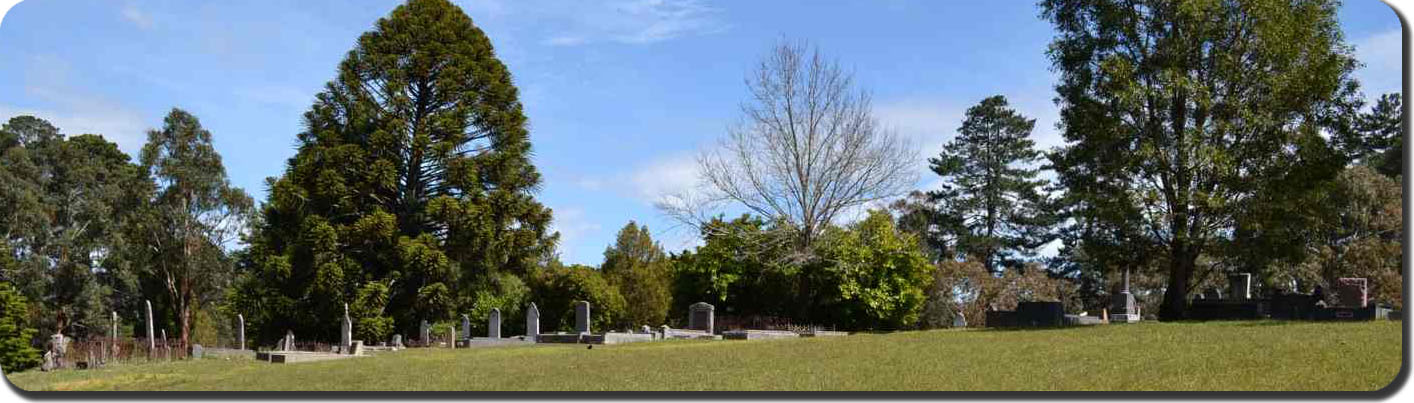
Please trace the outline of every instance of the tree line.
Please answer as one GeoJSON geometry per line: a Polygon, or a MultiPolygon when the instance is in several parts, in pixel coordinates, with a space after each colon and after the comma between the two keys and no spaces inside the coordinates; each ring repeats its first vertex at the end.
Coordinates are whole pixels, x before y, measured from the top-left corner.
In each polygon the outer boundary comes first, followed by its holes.
{"type": "Polygon", "coordinates": [[[574,301],[590,301],[596,330],[684,324],[689,303],[714,303],[720,315],[862,331],[950,327],[956,314],[980,325],[985,310],[1031,300],[1060,300],[1076,311],[1104,308],[1122,270],[1132,271],[1143,311],[1182,320],[1187,299],[1235,272],[1250,272],[1264,290],[1306,291],[1349,275],[1371,278],[1373,300],[1401,307],[1403,112],[1400,94],[1386,94],[1368,106],[1351,74],[1358,65],[1338,26],[1335,1],[1217,0],[1195,2],[1044,0],[1038,8],[1058,32],[1047,53],[1060,77],[1056,90],[1063,146],[1040,150],[1032,137],[1036,120],[1019,113],[999,94],[970,107],[952,139],[928,159],[874,117],[869,96],[837,62],[809,44],[787,42],[771,48],[748,76],[742,121],[699,157],[701,186],[663,199],[659,210],[700,234],[701,247],[666,252],[644,225],[627,222],[598,267],[560,263],[551,210],[534,199],[542,178],[530,161],[531,143],[517,89],[484,33],[458,7],[445,0],[409,0],[362,35],[304,116],[304,128],[281,176],[266,179],[267,198],[257,205],[243,190],[230,186],[208,133],[193,115],[174,108],[134,161],[100,135],[66,136],[41,118],[14,117],[0,129],[0,242],[9,253],[0,256],[0,364],[11,371],[34,365],[44,335],[103,336],[109,310],[122,315],[124,336],[144,336],[137,307],[151,298],[162,328],[176,329],[182,343],[216,343],[237,313],[245,316],[249,338],[262,345],[292,331],[303,339],[335,340],[347,304],[357,340],[415,334],[421,321],[450,324],[467,315],[478,332],[491,308],[501,310],[508,334],[519,332],[526,306],[537,304],[545,332],[572,328],[574,301]],[[940,186],[914,190],[916,164],[926,162],[940,186]]]}

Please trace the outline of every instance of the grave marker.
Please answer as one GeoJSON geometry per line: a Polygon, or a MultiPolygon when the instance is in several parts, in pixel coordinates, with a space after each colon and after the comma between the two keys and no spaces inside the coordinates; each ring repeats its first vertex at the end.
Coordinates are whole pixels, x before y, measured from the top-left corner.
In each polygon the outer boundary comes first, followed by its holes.
{"type": "Polygon", "coordinates": [[[537,306],[532,302],[527,309],[526,318],[526,336],[530,337],[533,341],[540,334],[539,319],[539,314],[537,306]]]}
{"type": "Polygon", "coordinates": [[[348,311],[348,305],[344,303],[344,316],[342,321],[340,334],[341,338],[340,343],[340,353],[350,353],[352,346],[352,336],[351,338],[352,324],[348,311]]]}
{"type": "Polygon", "coordinates": [[[464,314],[460,316],[462,320],[461,325],[461,334],[468,339],[472,338],[471,337],[469,316],[464,314]]]}
{"type": "Polygon", "coordinates": [[[1337,282],[1338,286],[1336,291],[1337,299],[1337,306],[1345,308],[1365,308],[1368,303],[1368,296],[1367,279],[1363,278],[1340,278],[1337,282]]]}
{"type": "Polygon", "coordinates": [[[489,315],[488,324],[488,338],[495,339],[501,338],[501,316],[499,308],[492,308],[492,309],[489,315]]]}
{"type": "Polygon", "coordinates": [[[155,353],[155,341],[154,337],[155,335],[152,308],[150,300],[145,300],[146,304],[147,334],[149,341],[148,359],[152,359],[155,353]]]}
{"type": "Polygon", "coordinates": [[[714,324],[714,307],[708,303],[702,302],[692,304],[689,308],[689,322],[688,329],[704,331],[709,334],[713,334],[714,324]]]}
{"type": "Polygon", "coordinates": [[[245,345],[245,341],[244,320],[242,314],[238,314],[238,350],[244,350],[245,345]]]}
{"type": "Polygon", "coordinates": [[[422,320],[420,324],[420,330],[419,334],[420,338],[420,342],[426,347],[430,347],[431,345],[430,327],[428,322],[426,320],[422,320]]]}
{"type": "Polygon", "coordinates": [[[1251,286],[1251,277],[1250,273],[1236,273],[1228,276],[1229,284],[1229,298],[1236,300],[1247,300],[1251,298],[1250,290],[1251,286]]]}
{"type": "Polygon", "coordinates": [[[590,303],[587,301],[577,301],[575,304],[575,329],[577,333],[583,334],[587,334],[591,333],[590,318],[590,303]]]}

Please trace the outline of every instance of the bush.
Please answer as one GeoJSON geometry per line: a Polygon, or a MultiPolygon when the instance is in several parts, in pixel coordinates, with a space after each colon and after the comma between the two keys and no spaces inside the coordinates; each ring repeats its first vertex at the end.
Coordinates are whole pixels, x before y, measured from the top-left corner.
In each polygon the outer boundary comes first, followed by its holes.
{"type": "Polygon", "coordinates": [[[579,265],[564,266],[558,262],[551,262],[547,267],[535,270],[531,275],[531,289],[540,313],[541,332],[572,331],[574,327],[574,303],[578,301],[589,301],[591,310],[591,329],[596,332],[608,330],[623,313],[626,303],[617,289],[608,283],[600,271],[591,267],[579,265]]]}
{"type": "Polygon", "coordinates": [[[27,301],[8,282],[0,282],[0,366],[6,373],[12,373],[35,367],[41,363],[40,352],[32,346],[31,342],[38,330],[27,327],[27,301]]]}

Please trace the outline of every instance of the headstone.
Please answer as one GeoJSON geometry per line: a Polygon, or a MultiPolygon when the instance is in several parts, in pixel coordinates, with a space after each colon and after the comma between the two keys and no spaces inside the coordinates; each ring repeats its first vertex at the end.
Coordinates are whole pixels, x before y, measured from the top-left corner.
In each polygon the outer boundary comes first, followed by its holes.
{"type": "Polygon", "coordinates": [[[431,347],[430,325],[426,320],[422,320],[420,324],[419,334],[420,338],[420,342],[425,346],[431,347]]]}
{"type": "Polygon", "coordinates": [[[501,316],[499,308],[492,308],[492,309],[489,315],[488,324],[488,338],[495,339],[501,338],[501,316]]]}
{"type": "Polygon", "coordinates": [[[111,312],[111,329],[109,345],[110,345],[106,352],[110,357],[116,357],[118,352],[118,317],[116,311],[111,312]]]}
{"type": "Polygon", "coordinates": [[[57,359],[52,351],[46,351],[43,355],[43,359],[41,367],[40,366],[41,371],[46,372],[57,369],[58,362],[57,359]]]}
{"type": "Polygon", "coordinates": [[[461,317],[462,320],[461,325],[461,334],[465,337],[469,339],[471,338],[470,325],[469,315],[462,314],[461,317]]]}
{"type": "Polygon", "coordinates": [[[456,347],[456,328],[452,326],[448,326],[448,347],[455,349],[456,347]]]}
{"type": "Polygon", "coordinates": [[[1213,300],[1221,300],[1223,297],[1221,291],[1215,288],[1210,288],[1203,293],[1204,299],[1213,300]]]}
{"type": "Polygon", "coordinates": [[[190,351],[189,358],[196,359],[200,359],[204,357],[204,349],[202,345],[198,344],[193,344],[190,351]]]}
{"type": "Polygon", "coordinates": [[[282,351],[295,351],[294,343],[295,341],[292,331],[288,330],[283,342],[282,347],[282,351]]]}
{"type": "Polygon", "coordinates": [[[165,358],[169,360],[171,359],[171,351],[170,347],[168,343],[168,338],[165,329],[161,329],[161,334],[162,346],[165,353],[165,358]]]}
{"type": "Polygon", "coordinates": [[[1336,281],[1338,285],[1336,290],[1337,304],[1338,307],[1347,308],[1365,308],[1368,303],[1368,296],[1367,279],[1363,278],[1341,278],[1336,281]]]}
{"type": "Polygon", "coordinates": [[[1251,286],[1251,277],[1250,273],[1236,273],[1228,276],[1229,284],[1229,299],[1246,301],[1251,298],[1250,290],[1251,286]]]}
{"type": "Polygon", "coordinates": [[[527,309],[526,318],[526,335],[532,339],[538,336],[540,332],[539,321],[539,314],[537,306],[533,303],[531,303],[527,309]]]}
{"type": "Polygon", "coordinates": [[[575,332],[582,334],[587,334],[591,333],[590,320],[591,311],[590,310],[590,303],[587,301],[577,301],[574,306],[575,312],[575,332]]]}
{"type": "Polygon", "coordinates": [[[238,314],[238,350],[244,350],[245,345],[245,341],[244,322],[243,315],[238,314]]]}
{"type": "Polygon", "coordinates": [[[146,336],[148,337],[149,341],[148,357],[150,360],[154,356],[156,349],[155,339],[154,338],[155,334],[152,307],[150,300],[146,300],[146,308],[147,330],[146,336]]]}
{"type": "Polygon", "coordinates": [[[1112,322],[1126,323],[1139,322],[1140,318],[1136,302],[1134,297],[1130,290],[1130,283],[1129,270],[1126,268],[1123,275],[1122,281],[1122,287],[1119,293],[1115,294],[1111,297],[1111,305],[1108,314],[1108,320],[1112,322]]]}
{"type": "Polygon", "coordinates": [[[346,354],[351,352],[352,344],[352,323],[348,311],[348,305],[344,303],[344,316],[342,321],[340,334],[341,338],[340,343],[340,352],[346,354]]]}
{"type": "Polygon", "coordinates": [[[963,312],[961,311],[956,312],[954,317],[952,326],[956,328],[963,328],[967,327],[967,322],[963,312]]]}
{"type": "Polygon", "coordinates": [[[713,333],[714,321],[714,307],[708,303],[702,302],[692,304],[689,308],[689,329],[704,331],[710,334],[713,333]]]}
{"type": "Polygon", "coordinates": [[[402,336],[401,334],[394,334],[390,344],[394,347],[399,348],[403,348],[405,347],[403,343],[402,336]]]}

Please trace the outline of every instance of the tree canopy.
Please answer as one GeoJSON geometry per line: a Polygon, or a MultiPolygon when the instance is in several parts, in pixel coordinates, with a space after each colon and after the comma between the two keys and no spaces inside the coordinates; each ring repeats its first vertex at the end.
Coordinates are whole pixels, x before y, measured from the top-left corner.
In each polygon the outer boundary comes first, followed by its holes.
{"type": "Polygon", "coordinates": [[[344,303],[354,302],[361,291],[379,298],[363,298],[359,321],[392,321],[392,329],[411,335],[420,320],[452,319],[455,313],[473,308],[480,285],[502,272],[523,277],[554,245],[558,235],[546,234],[552,213],[533,198],[541,178],[529,161],[531,148],[522,107],[508,69],[498,60],[489,40],[458,7],[445,0],[411,0],[377,22],[340,64],[338,73],[304,116],[307,130],[299,134],[298,153],[290,159],[284,176],[269,180],[270,195],[261,213],[246,264],[249,276],[232,309],[242,310],[274,338],[288,329],[318,337],[333,337],[344,303]]]}
{"type": "Polygon", "coordinates": [[[1355,89],[1351,74],[1356,65],[1336,19],[1336,1],[1234,0],[1170,1],[1048,0],[1041,2],[1042,13],[1058,31],[1048,53],[1062,79],[1057,88],[1066,145],[1052,156],[1059,178],[1076,202],[1087,204],[1106,225],[1123,228],[1134,222],[1144,248],[1155,247],[1167,267],[1168,278],[1161,318],[1182,319],[1199,257],[1213,248],[1241,215],[1262,185],[1295,171],[1321,165],[1319,148],[1328,147],[1319,135],[1355,89]]]}

